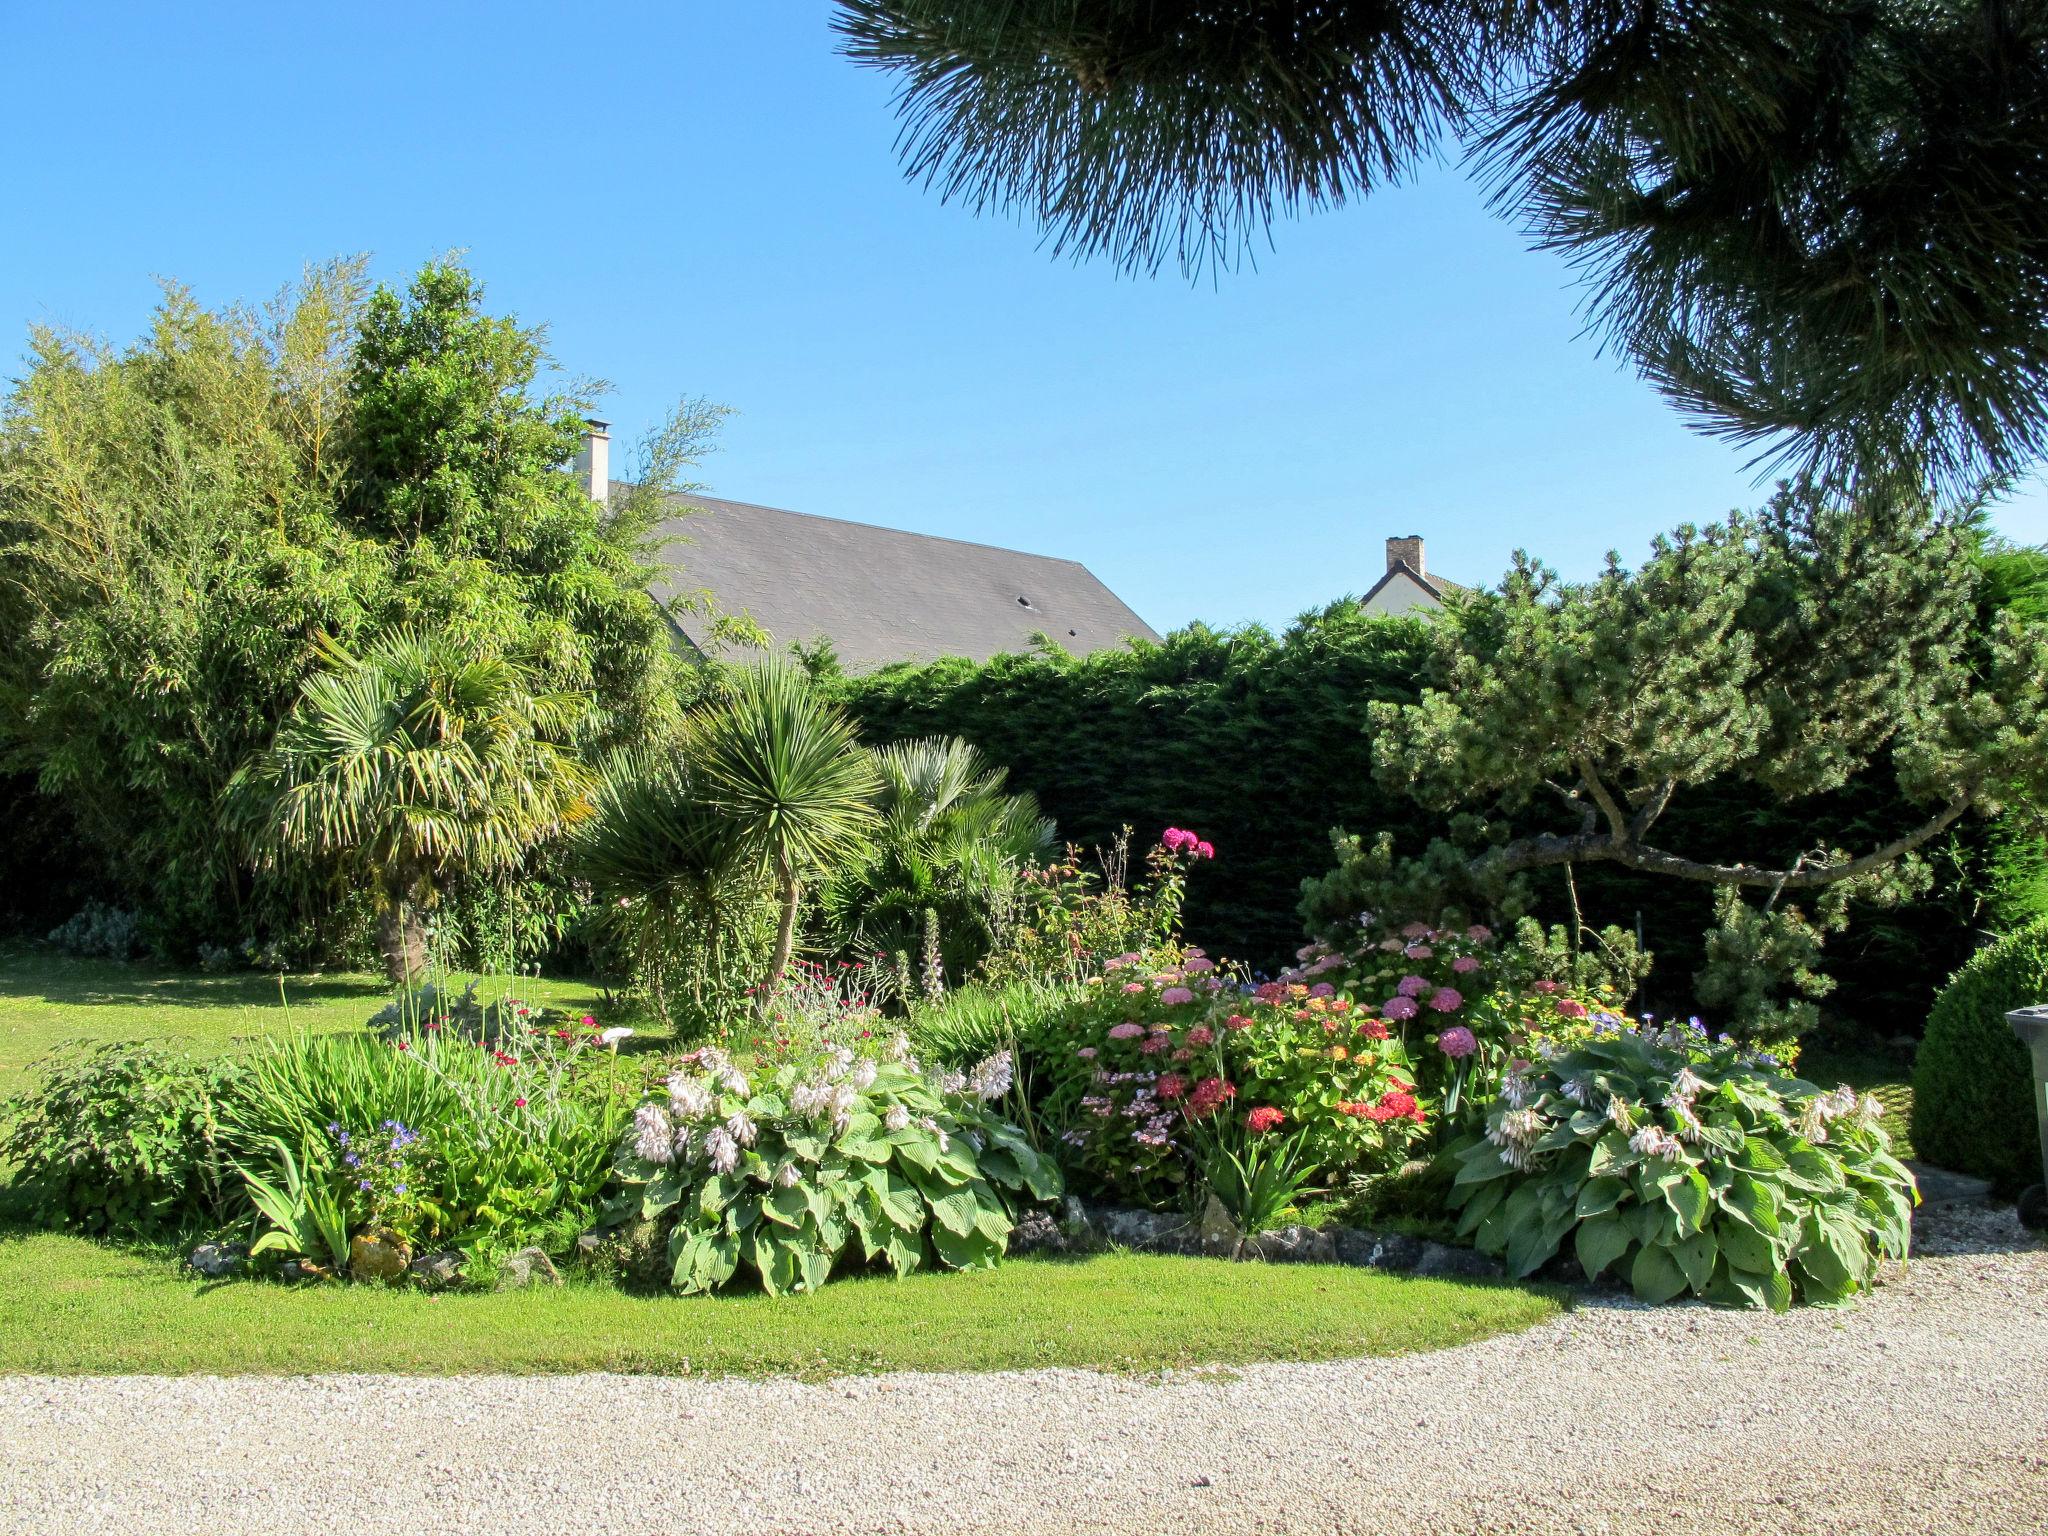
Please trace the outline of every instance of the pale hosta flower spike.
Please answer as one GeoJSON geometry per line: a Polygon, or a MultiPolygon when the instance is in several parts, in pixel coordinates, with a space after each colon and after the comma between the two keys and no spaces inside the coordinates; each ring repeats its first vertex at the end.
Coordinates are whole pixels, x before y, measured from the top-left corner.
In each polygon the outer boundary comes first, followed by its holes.
{"type": "Polygon", "coordinates": [[[651,1164],[664,1165],[673,1160],[677,1150],[675,1133],[667,1113],[659,1105],[647,1104],[640,1107],[635,1116],[635,1154],[651,1164]]]}

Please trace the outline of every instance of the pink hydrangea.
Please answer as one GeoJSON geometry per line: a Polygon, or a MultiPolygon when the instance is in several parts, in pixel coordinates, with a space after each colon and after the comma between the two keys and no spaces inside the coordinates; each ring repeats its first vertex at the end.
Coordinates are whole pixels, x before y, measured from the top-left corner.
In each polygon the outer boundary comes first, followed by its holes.
{"type": "Polygon", "coordinates": [[[1137,982],[1127,982],[1122,985],[1122,992],[1126,994],[1137,994],[1146,991],[1144,984],[1137,982]]]}
{"type": "Polygon", "coordinates": [[[1176,853],[1196,846],[1199,840],[1195,834],[1184,829],[1169,826],[1162,834],[1161,842],[1168,851],[1176,853]]]}
{"type": "Polygon", "coordinates": [[[1332,984],[1325,982],[1319,982],[1310,988],[1310,997],[1325,998],[1334,996],[1335,989],[1332,984]]]}
{"type": "Polygon", "coordinates": [[[1254,995],[1258,1001],[1266,1003],[1277,1003],[1283,1001],[1287,995],[1286,983],[1274,981],[1261,984],[1256,990],[1254,995]]]}
{"type": "Polygon", "coordinates": [[[1477,1048],[1476,1037],[1470,1029],[1461,1025],[1443,1031],[1438,1038],[1438,1047],[1444,1055],[1454,1060],[1470,1056],[1477,1048]]]}
{"type": "Polygon", "coordinates": [[[1493,937],[1491,928],[1481,924],[1475,924],[1468,928],[1467,937],[1474,941],[1483,943],[1488,941],[1493,937]]]}
{"type": "Polygon", "coordinates": [[[1145,1033],[1144,1025],[1126,1021],[1113,1026],[1108,1032],[1109,1038],[1116,1040],[1122,1040],[1134,1038],[1145,1033]]]}
{"type": "Polygon", "coordinates": [[[1469,974],[1476,971],[1480,968],[1480,962],[1475,956],[1465,955],[1457,957],[1452,963],[1452,970],[1459,974],[1469,974]]]}
{"type": "Polygon", "coordinates": [[[1214,971],[1214,962],[1205,958],[1197,956],[1189,959],[1182,969],[1189,974],[1199,974],[1214,971]]]}
{"type": "Polygon", "coordinates": [[[1146,1054],[1158,1054],[1166,1050],[1171,1044],[1171,1036],[1162,1030],[1148,1035],[1139,1049],[1146,1054]]]}
{"type": "Polygon", "coordinates": [[[1382,1005],[1381,1012],[1386,1018],[1402,1021],[1416,1017],[1419,1011],[1418,1005],[1412,997],[1401,995],[1389,999],[1382,1005]]]}
{"type": "Polygon", "coordinates": [[[1208,860],[1213,860],[1215,853],[1213,844],[1205,840],[1197,843],[1194,850],[1196,856],[1201,859],[1208,860]]]}
{"type": "Polygon", "coordinates": [[[1185,1038],[1188,1045],[1198,1048],[1210,1045],[1214,1039],[1213,1029],[1206,1025],[1196,1025],[1188,1030],[1185,1038]]]}
{"type": "Polygon", "coordinates": [[[1404,947],[1403,942],[1397,938],[1390,938],[1380,942],[1377,947],[1381,952],[1392,953],[1400,952],[1404,947]]]}
{"type": "Polygon", "coordinates": [[[1085,1046],[1078,1049],[1076,1054],[1080,1058],[1086,1060],[1093,1060],[1098,1054],[1097,1048],[1092,1046],[1085,1046]]]}
{"type": "Polygon", "coordinates": [[[1403,977],[1397,985],[1397,994],[1407,997],[1419,997],[1430,989],[1430,983],[1423,977],[1411,974],[1403,977]]]}
{"type": "Polygon", "coordinates": [[[1431,930],[1427,925],[1418,921],[1406,924],[1399,930],[1401,937],[1412,940],[1421,938],[1429,934],[1431,930]]]}
{"type": "Polygon", "coordinates": [[[1249,1017],[1237,1014],[1230,1014],[1225,1021],[1225,1028],[1234,1031],[1242,1030],[1251,1027],[1252,1021],[1249,1017]]]}
{"type": "Polygon", "coordinates": [[[1414,959],[1427,959],[1433,957],[1434,951],[1430,945],[1417,943],[1408,945],[1404,951],[1406,957],[1414,959]]]}
{"type": "Polygon", "coordinates": [[[1161,994],[1161,1002],[1171,1006],[1184,1004],[1194,1001],[1194,993],[1185,986],[1173,986],[1165,989],[1161,994]]]}
{"type": "Polygon", "coordinates": [[[1576,1019],[1586,1017],[1588,1010],[1584,1004],[1568,997],[1558,999],[1555,1005],[1557,1013],[1563,1017],[1576,1019]]]}
{"type": "Polygon", "coordinates": [[[1438,989],[1428,1000],[1428,1005],[1431,1009],[1443,1013],[1455,1012],[1462,1004],[1464,999],[1458,991],[1448,986],[1438,989]]]}

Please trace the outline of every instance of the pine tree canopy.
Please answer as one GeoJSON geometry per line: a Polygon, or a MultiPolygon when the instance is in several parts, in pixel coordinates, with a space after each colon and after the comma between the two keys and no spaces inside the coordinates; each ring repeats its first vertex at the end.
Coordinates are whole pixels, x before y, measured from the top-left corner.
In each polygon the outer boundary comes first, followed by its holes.
{"type": "Polygon", "coordinates": [[[1698,424],[1798,466],[1830,472],[1901,463],[1953,487],[2025,468],[2048,452],[2048,2],[2032,0],[1193,0],[839,0],[844,51],[897,77],[907,173],[978,210],[1014,211],[1041,227],[1054,250],[1149,270],[1232,264],[1279,215],[1344,204],[1454,146],[1473,154],[1502,210],[1583,268],[1595,324],[1698,424]]]}

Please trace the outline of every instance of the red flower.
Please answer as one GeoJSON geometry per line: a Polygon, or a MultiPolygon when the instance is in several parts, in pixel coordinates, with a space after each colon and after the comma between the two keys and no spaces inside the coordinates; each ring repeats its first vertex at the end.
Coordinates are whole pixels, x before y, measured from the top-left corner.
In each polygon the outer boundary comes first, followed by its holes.
{"type": "Polygon", "coordinates": [[[528,1101],[524,1096],[516,1097],[513,1102],[515,1108],[523,1108],[527,1106],[528,1101]]]}
{"type": "Polygon", "coordinates": [[[1177,1073],[1167,1073],[1160,1076],[1156,1084],[1156,1091],[1159,1099],[1170,1102],[1183,1098],[1187,1090],[1186,1078],[1177,1073]]]}
{"type": "Polygon", "coordinates": [[[406,1051],[409,1047],[407,1042],[403,1040],[396,1041],[396,1048],[400,1051],[406,1051]]]}
{"type": "Polygon", "coordinates": [[[1244,1015],[1232,1014],[1225,1021],[1225,1028],[1234,1031],[1242,1030],[1251,1027],[1252,1020],[1244,1015]]]}
{"type": "Polygon", "coordinates": [[[1556,1010],[1561,1016],[1574,1019],[1586,1017],[1588,1010],[1584,1004],[1570,998],[1559,998],[1555,1004],[1556,1010]]]}
{"type": "Polygon", "coordinates": [[[1260,1106],[1251,1110],[1246,1119],[1247,1128],[1255,1134],[1263,1134],[1274,1129],[1284,1122],[1285,1116],[1280,1109],[1270,1106],[1260,1106]]]}
{"type": "Polygon", "coordinates": [[[1386,1040],[1389,1036],[1389,1032],[1384,1022],[1375,1018],[1369,1018],[1360,1022],[1356,1027],[1356,1034],[1374,1040],[1386,1040]]]}
{"type": "Polygon", "coordinates": [[[1186,1038],[1187,1045],[1197,1048],[1208,1046],[1214,1039],[1213,1030],[1206,1025],[1196,1025],[1187,1031],[1186,1038]]]}

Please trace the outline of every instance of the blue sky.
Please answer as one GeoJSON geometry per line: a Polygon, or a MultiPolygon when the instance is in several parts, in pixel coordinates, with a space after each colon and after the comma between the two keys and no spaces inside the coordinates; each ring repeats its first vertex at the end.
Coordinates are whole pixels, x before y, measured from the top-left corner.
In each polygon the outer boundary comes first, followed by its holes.
{"type": "MultiPolygon", "coordinates": [[[[390,280],[451,247],[465,250],[498,307],[547,324],[562,368],[610,380],[609,412],[629,439],[680,395],[707,394],[738,411],[702,476],[719,495],[1081,558],[1157,626],[1285,619],[1376,578],[1386,534],[1424,533],[1432,568],[1468,581],[1492,579],[1521,545],[1573,575],[1590,574],[1610,546],[1634,557],[1656,530],[1762,499],[1743,454],[1693,432],[1579,329],[1574,282],[1556,259],[1531,253],[1450,164],[1356,207],[1280,226],[1256,269],[1197,284],[1051,260],[1028,229],[943,205],[899,176],[886,82],[834,56],[823,0],[692,0],[576,7],[469,3],[308,7],[208,2],[200,5],[0,6],[0,93],[15,131],[0,252],[0,319],[18,340],[39,319],[126,339],[145,319],[157,275],[182,279],[208,303],[266,296],[309,261],[364,250],[390,280]]],[[[1998,516],[2008,537],[2048,542],[2048,491],[2037,477],[1998,516]]]]}

